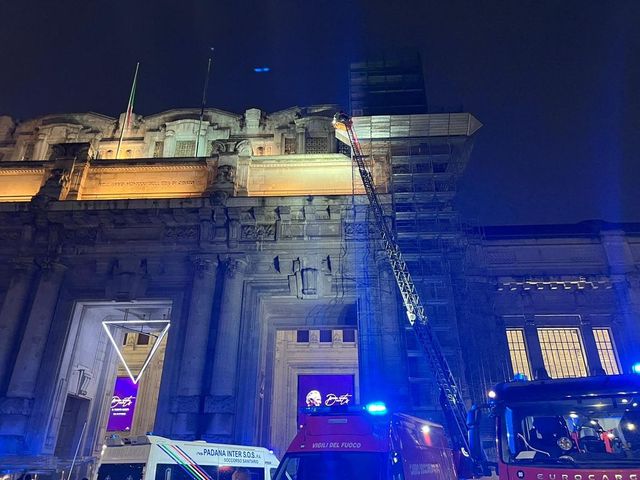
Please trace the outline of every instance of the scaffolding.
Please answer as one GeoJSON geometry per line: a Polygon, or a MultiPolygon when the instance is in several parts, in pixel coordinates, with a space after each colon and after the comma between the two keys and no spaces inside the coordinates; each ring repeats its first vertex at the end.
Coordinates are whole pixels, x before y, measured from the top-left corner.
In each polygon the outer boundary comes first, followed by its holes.
{"type": "MultiPolygon", "coordinates": [[[[459,179],[466,167],[471,149],[472,135],[481,125],[471,114],[442,114],[388,115],[353,118],[353,124],[379,192],[388,194],[390,201],[384,207],[391,207],[386,214],[391,218],[397,239],[425,307],[433,329],[438,337],[448,362],[467,399],[469,394],[465,379],[456,300],[466,288],[465,273],[467,239],[460,217],[453,205],[459,179]]],[[[412,408],[415,412],[432,419],[442,420],[437,385],[413,331],[407,323],[405,331],[406,358],[412,408]]],[[[338,138],[344,142],[349,142],[338,133],[338,138]]]]}

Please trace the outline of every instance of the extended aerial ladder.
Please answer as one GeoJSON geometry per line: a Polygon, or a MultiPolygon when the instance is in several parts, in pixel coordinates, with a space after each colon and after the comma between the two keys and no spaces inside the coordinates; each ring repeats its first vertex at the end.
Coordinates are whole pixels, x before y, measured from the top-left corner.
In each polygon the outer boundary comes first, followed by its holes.
{"type": "Polygon", "coordinates": [[[384,212],[377,195],[372,175],[367,167],[362,149],[354,130],[352,119],[346,113],[337,113],[333,120],[334,128],[345,130],[352,148],[352,158],[357,165],[369,201],[374,214],[375,222],[382,239],[384,249],[389,261],[402,298],[408,319],[425,354],[440,390],[441,405],[450,430],[450,436],[455,448],[467,458],[470,453],[467,422],[467,412],[462,396],[427,317],[426,313],[395,236],[384,217],[384,212]]]}

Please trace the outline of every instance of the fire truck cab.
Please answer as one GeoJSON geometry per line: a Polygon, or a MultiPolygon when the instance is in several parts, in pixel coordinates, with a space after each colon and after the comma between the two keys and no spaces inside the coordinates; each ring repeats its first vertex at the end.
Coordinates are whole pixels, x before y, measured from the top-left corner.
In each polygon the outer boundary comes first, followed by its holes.
{"type": "Polygon", "coordinates": [[[480,411],[488,409],[495,422],[497,445],[497,468],[501,480],[637,480],[640,475],[640,375],[602,375],[592,377],[527,381],[523,378],[517,381],[500,384],[490,393],[490,403],[471,410],[469,417],[471,451],[476,455],[479,450],[480,411]]]}
{"type": "Polygon", "coordinates": [[[415,417],[399,413],[389,413],[382,403],[373,403],[364,407],[359,406],[337,409],[319,407],[307,410],[304,422],[288,449],[275,475],[274,480],[446,480],[456,479],[453,456],[441,426],[415,417]]]}

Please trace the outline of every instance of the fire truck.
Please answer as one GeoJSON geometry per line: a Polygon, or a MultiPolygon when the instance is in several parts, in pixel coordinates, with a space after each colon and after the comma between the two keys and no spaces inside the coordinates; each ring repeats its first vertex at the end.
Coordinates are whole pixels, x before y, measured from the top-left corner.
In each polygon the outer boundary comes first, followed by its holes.
{"type": "MultiPolygon", "coordinates": [[[[458,386],[431,327],[392,228],[385,218],[365,156],[354,130],[352,119],[344,112],[334,116],[334,127],[346,132],[352,151],[352,158],[358,168],[381,240],[392,269],[409,321],[423,350],[440,391],[441,406],[446,420],[450,448],[457,464],[456,475],[447,476],[448,469],[441,469],[446,477],[436,476],[431,478],[476,477],[490,475],[492,466],[502,480],[518,479],[547,480],[637,480],[640,473],[640,445],[636,437],[639,433],[640,375],[601,376],[573,379],[543,379],[527,382],[521,377],[515,381],[498,385],[490,396],[490,403],[473,406],[468,413],[458,386]],[[496,421],[497,462],[488,462],[481,444],[480,425],[484,412],[496,421]]],[[[319,428],[317,423],[310,423],[298,435],[310,435],[319,428]]],[[[347,430],[350,422],[334,417],[347,430]]],[[[399,452],[391,441],[391,456],[399,452]]],[[[305,476],[298,476],[296,480],[305,480],[305,476]]],[[[388,427],[393,431],[393,419],[388,427]]],[[[396,474],[390,473],[390,478],[396,479],[396,474]]],[[[325,424],[330,425],[331,415],[325,424]]],[[[408,472],[400,471],[400,477],[408,472]]]]}
{"type": "Polygon", "coordinates": [[[376,402],[363,406],[313,407],[305,410],[305,421],[289,447],[277,471],[273,480],[323,480],[336,479],[399,480],[405,479],[422,480],[449,480],[456,477],[455,462],[443,429],[440,425],[401,413],[390,413],[382,402],[376,402]]]}
{"type": "Polygon", "coordinates": [[[482,416],[487,414],[495,424],[497,452],[497,470],[501,479],[564,480],[637,480],[640,475],[640,375],[632,374],[562,379],[548,379],[528,381],[522,376],[511,382],[499,384],[489,393],[490,401],[483,405],[476,405],[469,411],[469,436],[472,454],[477,458],[483,458],[480,443],[480,428],[482,416]]]}

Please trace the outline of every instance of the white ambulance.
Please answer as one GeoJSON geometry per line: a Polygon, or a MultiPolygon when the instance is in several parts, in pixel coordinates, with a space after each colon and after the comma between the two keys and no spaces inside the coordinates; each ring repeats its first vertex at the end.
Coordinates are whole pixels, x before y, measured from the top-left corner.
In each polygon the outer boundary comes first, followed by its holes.
{"type": "Polygon", "coordinates": [[[110,440],[103,449],[95,480],[270,480],[279,462],[272,452],[264,448],[222,444],[212,444],[201,441],[178,441],[156,436],[147,435],[133,439],[126,443],[118,437],[110,440]]]}

